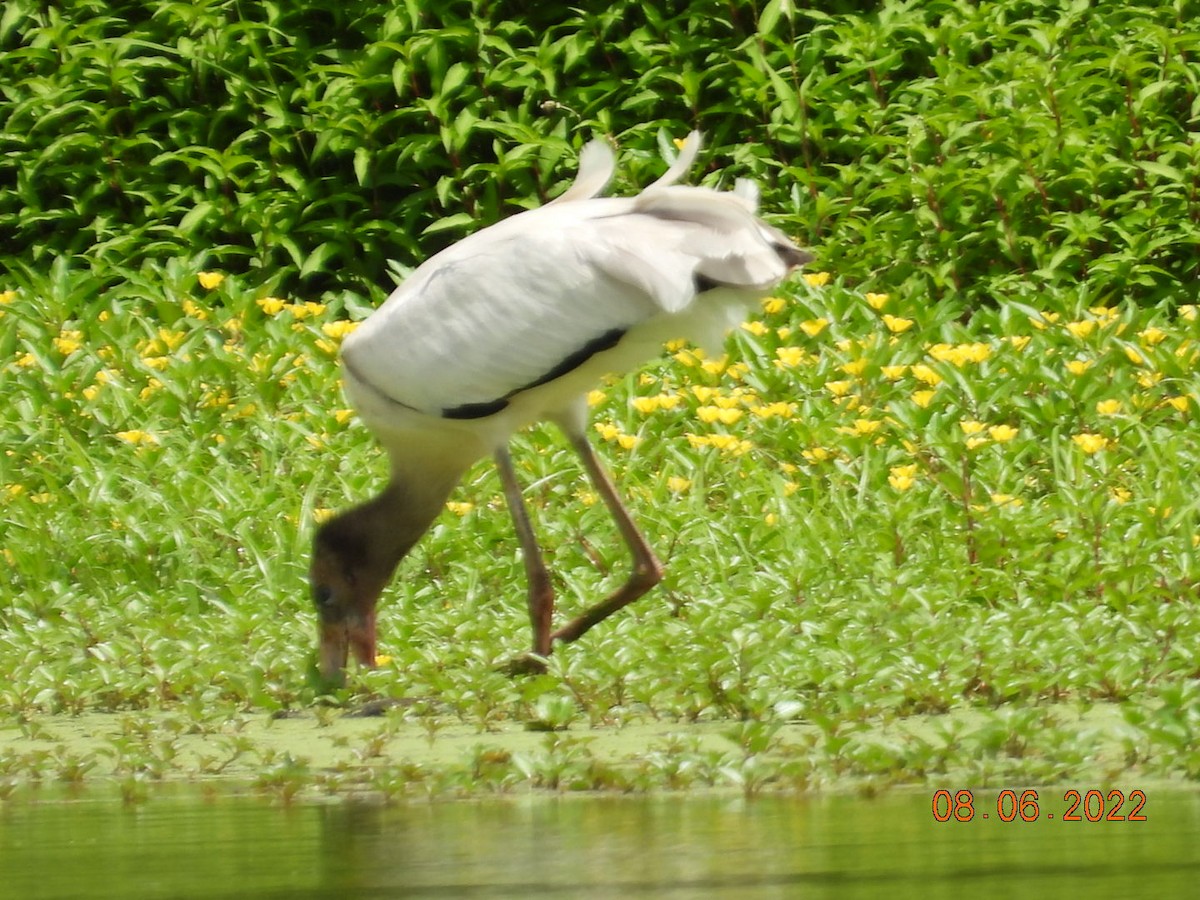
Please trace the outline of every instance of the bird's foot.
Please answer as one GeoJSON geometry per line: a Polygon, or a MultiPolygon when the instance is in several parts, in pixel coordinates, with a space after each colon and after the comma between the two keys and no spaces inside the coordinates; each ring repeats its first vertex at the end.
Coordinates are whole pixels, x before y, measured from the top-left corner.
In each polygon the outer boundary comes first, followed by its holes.
{"type": "Polygon", "coordinates": [[[511,677],[526,675],[544,674],[547,670],[548,661],[545,657],[531,652],[515,657],[499,665],[498,669],[511,677]]]}

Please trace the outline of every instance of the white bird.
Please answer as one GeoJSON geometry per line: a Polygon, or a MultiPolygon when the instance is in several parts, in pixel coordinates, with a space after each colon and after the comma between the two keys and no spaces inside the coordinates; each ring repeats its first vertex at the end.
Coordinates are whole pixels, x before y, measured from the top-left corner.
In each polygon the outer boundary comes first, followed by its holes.
{"type": "Polygon", "coordinates": [[[362,666],[374,665],[376,604],[397,565],[433,522],[468,466],[489,453],[494,457],[524,557],[533,640],[530,668],[542,665],[556,642],[573,642],[600,621],[642,596],[662,579],[662,566],[630,516],[586,436],[587,392],[607,373],[626,370],[660,354],[664,341],[683,337],[712,348],[763,297],[811,256],[756,216],[757,188],[740,180],[732,191],[677,185],[700,151],[700,134],[693,131],[665,175],[633,198],[598,198],[614,172],[613,152],[599,139],[583,148],[577,181],[555,201],[492,225],[440,252],[418,267],[343,344],[342,358],[347,396],[390,456],[391,478],[380,495],[325,522],[316,533],[309,582],[320,622],[320,670],[326,678],[340,677],[351,650],[362,666]],[[575,449],[632,555],[633,574],[611,595],[553,631],[554,591],[521,495],[507,445],[512,433],[541,419],[556,422],[575,449]]]}

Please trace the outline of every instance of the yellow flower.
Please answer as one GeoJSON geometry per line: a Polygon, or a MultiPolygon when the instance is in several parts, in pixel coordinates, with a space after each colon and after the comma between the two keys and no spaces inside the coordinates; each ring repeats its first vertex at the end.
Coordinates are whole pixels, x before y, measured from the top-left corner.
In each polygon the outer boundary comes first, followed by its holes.
{"type": "Polygon", "coordinates": [[[912,393],[912,400],[918,406],[923,409],[929,406],[936,393],[934,390],[919,390],[912,393]]]}
{"type": "Polygon", "coordinates": [[[673,142],[678,150],[682,150],[686,143],[686,139],[676,138],[672,138],[673,142]]]}
{"type": "Polygon", "coordinates": [[[709,424],[717,422],[727,425],[733,424],[741,418],[743,410],[731,408],[723,408],[716,406],[702,406],[696,409],[697,416],[701,421],[709,424]]]}
{"type": "Polygon", "coordinates": [[[374,661],[375,666],[380,667],[388,665],[393,661],[393,657],[391,655],[383,654],[376,654],[374,661]]]}
{"type": "Polygon", "coordinates": [[[256,304],[268,315],[275,315],[282,311],[287,305],[285,301],[276,297],[264,297],[256,300],[256,304]]]}
{"type": "Polygon", "coordinates": [[[354,415],[354,411],[347,408],[343,408],[336,410],[333,413],[336,423],[345,425],[354,415]]]}
{"type": "Polygon", "coordinates": [[[806,283],[811,287],[821,287],[827,285],[831,279],[831,274],[827,272],[814,272],[810,273],[804,273],[803,277],[806,283]]]}
{"type": "Polygon", "coordinates": [[[713,446],[720,450],[728,452],[734,455],[740,455],[752,449],[753,445],[748,440],[740,440],[734,436],[722,434],[709,435],[707,443],[711,446],[713,446]]]}
{"type": "Polygon", "coordinates": [[[17,294],[16,290],[6,290],[0,293],[0,305],[8,305],[16,298],[17,294]]]}
{"type": "Polygon", "coordinates": [[[800,328],[808,337],[815,337],[825,330],[829,323],[828,319],[822,318],[807,320],[800,323],[800,328]]]}
{"type": "Polygon", "coordinates": [[[587,402],[589,406],[595,406],[605,401],[606,395],[604,391],[599,389],[593,389],[587,393],[587,402]]]}
{"type": "Polygon", "coordinates": [[[1099,452],[1109,447],[1112,443],[1109,439],[1102,435],[1084,432],[1078,434],[1072,435],[1072,441],[1085,453],[1091,455],[1099,452]]]}
{"type": "Polygon", "coordinates": [[[1186,412],[1190,406],[1190,400],[1188,396],[1180,395],[1165,398],[1164,404],[1172,407],[1177,411],[1182,412],[1186,412]]]}
{"type": "Polygon", "coordinates": [[[336,514],[335,510],[324,508],[314,508],[312,512],[312,516],[314,524],[321,524],[333,518],[336,514]]]}
{"type": "Polygon", "coordinates": [[[204,289],[209,290],[215,289],[221,285],[225,279],[225,275],[217,272],[200,272],[197,277],[200,284],[204,289]]]}
{"type": "Polygon", "coordinates": [[[159,443],[158,438],[152,434],[139,430],[130,430],[116,433],[115,436],[122,441],[135,445],[151,444],[155,444],[159,443]]]}
{"type": "Polygon", "coordinates": [[[795,408],[794,404],[782,401],[778,401],[767,404],[757,405],[750,408],[753,415],[759,418],[765,419],[777,417],[784,418],[791,418],[795,413],[795,408]]]}
{"type": "Polygon", "coordinates": [[[1103,416],[1111,416],[1116,415],[1121,412],[1123,404],[1120,399],[1110,399],[1097,402],[1096,407],[1097,413],[1103,416]]]}
{"type": "MultiPolygon", "coordinates": [[[[1193,322],[1198,318],[1197,306],[1193,304],[1180,305],[1178,311],[1181,317],[1186,321],[1193,322]]],[[[15,294],[15,292],[8,291],[7,294],[15,294]]]]}
{"type": "Polygon", "coordinates": [[[866,292],[865,297],[866,301],[871,308],[877,311],[881,309],[889,300],[889,294],[885,293],[880,293],[866,292]]]}
{"type": "Polygon", "coordinates": [[[1132,497],[1132,493],[1129,489],[1119,486],[1115,486],[1110,489],[1110,494],[1117,503],[1123,504],[1129,501],[1132,497]]]}
{"type": "Polygon", "coordinates": [[[862,374],[867,365],[867,361],[864,357],[844,364],[840,367],[843,372],[856,377],[862,374]]]}
{"type": "Polygon", "coordinates": [[[1003,443],[1011,440],[1016,437],[1019,432],[1017,428],[1006,425],[996,425],[988,427],[988,433],[991,438],[998,443],[1003,443]]]}
{"type": "Polygon", "coordinates": [[[1027,346],[1031,339],[1031,337],[1027,335],[1016,335],[1008,338],[1007,339],[1012,347],[1013,346],[1016,350],[1021,351],[1027,346]]]}
{"type": "Polygon", "coordinates": [[[698,348],[686,348],[680,350],[673,354],[673,358],[682,365],[690,367],[699,366],[705,357],[703,351],[698,348]]]}
{"type": "Polygon", "coordinates": [[[776,349],[776,356],[775,365],[779,368],[790,368],[798,366],[803,363],[806,355],[803,349],[796,347],[781,347],[776,349]]]}
{"type": "Polygon", "coordinates": [[[1135,365],[1145,365],[1145,360],[1141,353],[1133,347],[1129,345],[1124,345],[1123,349],[1128,359],[1135,365]]]}
{"type": "Polygon", "coordinates": [[[1159,383],[1163,377],[1161,372],[1143,372],[1138,375],[1137,380],[1140,386],[1146,389],[1150,389],[1159,383]]]}
{"type": "Polygon", "coordinates": [[[888,314],[882,314],[882,320],[887,328],[891,333],[898,334],[908,331],[915,324],[913,319],[899,317],[888,314]]]}
{"type": "Polygon", "coordinates": [[[703,370],[709,374],[716,375],[720,375],[725,372],[728,366],[728,359],[727,355],[722,355],[719,359],[702,361],[700,365],[703,370]]]}
{"type": "Polygon", "coordinates": [[[948,361],[960,368],[969,362],[983,362],[991,356],[991,349],[989,345],[979,342],[955,345],[941,343],[931,346],[928,351],[930,356],[940,361],[948,361]]]}
{"type": "Polygon", "coordinates": [[[1000,493],[991,493],[990,498],[995,506],[1018,508],[1022,506],[1023,502],[1021,499],[1008,494],[1000,493]]]}
{"type": "Polygon", "coordinates": [[[625,450],[631,450],[640,443],[641,439],[639,436],[631,435],[623,433],[617,436],[617,442],[620,447],[625,450]]]}
{"type": "Polygon", "coordinates": [[[767,297],[761,302],[765,313],[771,315],[777,314],[783,311],[786,307],[786,303],[784,299],[777,297],[767,297]]]}
{"type": "Polygon", "coordinates": [[[650,396],[648,397],[633,397],[630,402],[634,409],[643,414],[648,414],[653,412],[659,408],[659,396],[650,396]]]}
{"type": "Polygon", "coordinates": [[[673,493],[680,494],[689,490],[692,483],[690,479],[680,476],[670,476],[667,480],[667,488],[673,493]]]}
{"type": "Polygon", "coordinates": [[[326,306],[323,304],[311,301],[306,301],[302,303],[287,304],[287,308],[298,321],[312,316],[319,316],[325,312],[326,306]]]}
{"type": "Polygon", "coordinates": [[[338,320],[322,324],[321,329],[322,333],[331,338],[339,340],[354,332],[359,326],[358,322],[347,320],[338,320]]]}
{"type": "Polygon", "coordinates": [[[888,481],[891,487],[900,492],[907,491],[914,484],[915,479],[912,475],[904,474],[897,474],[894,470],[888,477],[888,481]]]}
{"type": "Polygon", "coordinates": [[[929,366],[924,364],[919,364],[911,366],[911,373],[915,378],[924,383],[931,386],[935,386],[943,380],[941,376],[929,366]]]}
{"type": "Polygon", "coordinates": [[[830,381],[825,383],[824,387],[834,396],[839,398],[845,396],[852,389],[853,382],[849,380],[830,381]]]}
{"type": "Polygon", "coordinates": [[[619,427],[609,422],[596,422],[593,427],[600,435],[603,440],[608,441],[613,441],[622,433],[619,427]]]}
{"type": "Polygon", "coordinates": [[[742,322],[740,328],[753,335],[761,337],[769,331],[768,327],[763,322],[756,320],[742,322]]]}
{"type": "Polygon", "coordinates": [[[208,312],[190,299],[185,299],[182,304],[185,315],[198,320],[207,320],[208,316],[208,312]]]}
{"type": "Polygon", "coordinates": [[[82,332],[77,330],[63,330],[60,334],[53,339],[53,345],[58,352],[65,356],[69,355],[79,349],[82,345],[82,332]]]}
{"type": "Polygon", "coordinates": [[[886,379],[890,381],[896,381],[904,375],[908,368],[906,365],[886,365],[881,367],[881,372],[886,379]]]}
{"type": "Polygon", "coordinates": [[[879,430],[883,423],[878,420],[871,420],[863,418],[856,418],[854,424],[853,429],[853,433],[860,435],[865,435],[872,434],[879,430]]]}
{"type": "Polygon", "coordinates": [[[810,464],[817,464],[828,461],[835,456],[833,452],[823,447],[817,446],[802,451],[802,455],[806,462],[810,464]]]}
{"type": "Polygon", "coordinates": [[[1071,360],[1066,363],[1066,367],[1069,372],[1074,375],[1079,376],[1088,370],[1093,364],[1094,360],[1071,360]]]}
{"type": "Polygon", "coordinates": [[[1064,326],[1073,337],[1082,340],[1092,333],[1097,324],[1095,320],[1081,320],[1068,323],[1064,326]]]}
{"type": "Polygon", "coordinates": [[[1155,346],[1160,343],[1167,337],[1167,333],[1163,329],[1152,326],[1138,333],[1138,337],[1145,346],[1155,346]]]}
{"type": "Polygon", "coordinates": [[[467,501],[447,501],[445,505],[447,510],[460,517],[462,517],[473,510],[474,503],[467,501]]]}

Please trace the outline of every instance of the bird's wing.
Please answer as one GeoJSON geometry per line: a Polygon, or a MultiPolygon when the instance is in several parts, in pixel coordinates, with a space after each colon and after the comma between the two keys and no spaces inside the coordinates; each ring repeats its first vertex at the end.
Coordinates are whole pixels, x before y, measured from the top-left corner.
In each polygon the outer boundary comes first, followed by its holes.
{"type": "Polygon", "coordinates": [[[633,198],[579,200],[528,211],[470,236],[422,264],[343,345],[344,362],[354,379],[400,406],[450,418],[479,418],[499,411],[516,395],[562,377],[594,355],[611,348],[645,323],[667,321],[675,332],[664,337],[695,336],[707,342],[729,324],[730,311],[740,300],[752,301],[783,279],[791,267],[804,262],[804,252],[753,215],[753,197],[742,191],[718,192],[707,188],[658,185],[633,198]]]}
{"type": "Polygon", "coordinates": [[[608,144],[598,139],[588,143],[580,153],[580,167],[575,180],[567,191],[546,205],[550,205],[589,199],[598,196],[611,180],[615,170],[615,159],[612,151],[608,144]]]}

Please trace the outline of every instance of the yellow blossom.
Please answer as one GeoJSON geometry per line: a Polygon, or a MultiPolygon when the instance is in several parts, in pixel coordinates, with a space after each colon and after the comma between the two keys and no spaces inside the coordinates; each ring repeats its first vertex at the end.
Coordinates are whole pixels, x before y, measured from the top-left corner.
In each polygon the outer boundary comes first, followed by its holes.
{"type": "Polygon", "coordinates": [[[1000,425],[988,426],[988,433],[991,439],[999,443],[1003,443],[1011,440],[1016,437],[1019,432],[1017,428],[1007,425],[1000,425]]]}
{"type": "Polygon", "coordinates": [[[116,433],[115,436],[122,441],[135,445],[151,444],[155,444],[159,443],[158,438],[152,434],[141,430],[129,430],[116,433]]]}
{"type": "Polygon", "coordinates": [[[722,355],[719,359],[702,361],[700,365],[703,370],[709,374],[716,375],[722,375],[728,366],[728,359],[727,355],[722,355]]]}
{"type": "Polygon", "coordinates": [[[1130,345],[1124,345],[1123,347],[1126,357],[1135,365],[1145,365],[1145,359],[1139,351],[1130,345]]]}
{"type": "Polygon", "coordinates": [[[1132,493],[1129,489],[1119,486],[1113,486],[1110,490],[1110,494],[1113,500],[1120,504],[1128,502],[1132,497],[1132,493]]]}
{"type": "Polygon", "coordinates": [[[858,418],[854,420],[853,433],[860,435],[865,435],[872,434],[879,430],[883,423],[878,420],[872,420],[864,418],[858,418]]]}
{"type": "Polygon", "coordinates": [[[815,446],[802,451],[802,455],[806,462],[810,464],[818,464],[830,460],[834,455],[833,451],[827,449],[819,446],[815,446]]]}
{"type": "MultiPolygon", "coordinates": [[[[1187,304],[1179,306],[1178,311],[1181,317],[1186,321],[1192,322],[1196,321],[1198,317],[1197,306],[1193,304],[1187,304]]],[[[5,293],[15,293],[10,291],[5,293]]]]}
{"type": "Polygon", "coordinates": [[[960,368],[969,362],[976,363],[983,362],[991,356],[991,349],[989,345],[979,342],[954,345],[942,343],[931,346],[928,351],[930,356],[940,361],[948,361],[960,368]]]}
{"type": "Polygon", "coordinates": [[[1091,455],[1099,452],[1111,446],[1112,442],[1105,436],[1093,433],[1084,432],[1078,434],[1072,435],[1072,441],[1085,453],[1091,455]]]}
{"type": "Polygon", "coordinates": [[[740,327],[747,332],[755,336],[761,337],[769,331],[768,327],[763,322],[756,320],[750,320],[742,323],[740,327]]]}
{"type": "Polygon", "coordinates": [[[611,422],[596,422],[593,427],[605,441],[615,441],[622,433],[620,428],[611,422]]]}
{"type": "Polygon", "coordinates": [[[1088,370],[1093,364],[1093,360],[1077,360],[1070,360],[1066,363],[1066,367],[1069,372],[1074,375],[1079,376],[1088,370]]]}
{"type": "Polygon", "coordinates": [[[779,368],[790,368],[798,366],[804,361],[806,354],[800,347],[781,347],[776,349],[776,356],[775,365],[779,368]]]}
{"type": "Polygon", "coordinates": [[[982,433],[986,427],[984,423],[974,420],[961,420],[958,424],[963,433],[968,436],[975,435],[982,433]]]}
{"type": "Polygon", "coordinates": [[[774,512],[767,512],[764,516],[764,522],[769,526],[775,526],[778,522],[778,515],[774,512]]]}
{"type": "Polygon", "coordinates": [[[322,333],[331,338],[339,341],[354,332],[359,326],[358,322],[347,320],[337,320],[322,324],[321,329],[322,333]]]}
{"type": "Polygon", "coordinates": [[[377,667],[387,666],[393,661],[393,657],[391,655],[383,654],[377,654],[374,659],[374,665],[377,667]]]}
{"type": "Polygon", "coordinates": [[[0,305],[7,305],[13,302],[17,296],[17,292],[14,290],[6,290],[0,293],[0,305]]]}
{"type": "Polygon", "coordinates": [[[828,326],[829,321],[823,317],[818,319],[807,320],[799,324],[801,329],[808,337],[814,337],[820,334],[828,326]]]}
{"type": "Polygon", "coordinates": [[[1120,413],[1123,405],[1120,399],[1110,399],[1097,402],[1096,407],[1097,413],[1103,416],[1112,416],[1120,413]]]}
{"type": "Polygon", "coordinates": [[[896,381],[904,375],[908,368],[906,365],[886,365],[881,367],[881,372],[886,379],[890,381],[896,381]]]}
{"type": "Polygon", "coordinates": [[[670,491],[677,494],[683,493],[689,490],[692,483],[690,479],[680,476],[670,476],[667,480],[667,486],[670,491]]]}
{"type": "Polygon", "coordinates": [[[257,299],[256,303],[266,315],[275,315],[282,311],[287,305],[285,300],[275,297],[270,296],[257,299]]]}
{"type": "Polygon", "coordinates": [[[941,376],[929,366],[924,364],[918,364],[911,367],[911,374],[918,380],[930,386],[935,386],[943,380],[941,376]]]}
{"type": "Polygon", "coordinates": [[[891,333],[898,334],[908,331],[915,324],[913,319],[899,317],[889,314],[882,314],[882,320],[886,327],[891,333]]]}
{"type": "Polygon", "coordinates": [[[919,469],[918,465],[914,463],[912,464],[899,465],[890,467],[888,480],[890,485],[898,491],[906,491],[915,483],[915,479],[919,469]]]}
{"type": "Polygon", "coordinates": [[[851,361],[844,364],[840,367],[843,372],[856,377],[862,374],[867,365],[867,361],[864,357],[859,359],[851,361]]]}
{"type": "Polygon", "coordinates": [[[973,436],[966,439],[965,444],[968,450],[973,450],[987,443],[987,438],[980,436],[973,436]]]}
{"type": "Polygon", "coordinates": [[[321,524],[333,518],[336,514],[335,510],[327,508],[313,508],[312,517],[315,524],[321,524]]]}
{"type": "Polygon", "coordinates": [[[53,345],[58,352],[65,356],[69,355],[79,349],[82,345],[82,332],[77,330],[63,330],[60,334],[53,339],[53,345]]]}
{"type": "Polygon", "coordinates": [[[447,510],[460,517],[464,516],[474,509],[474,503],[467,501],[447,501],[445,505],[447,510]]]}
{"type": "Polygon", "coordinates": [[[313,316],[318,316],[324,313],[326,309],[325,304],[309,301],[301,303],[288,304],[286,308],[290,311],[297,320],[301,320],[313,316]]]}
{"type": "Polygon", "coordinates": [[[1143,372],[1138,375],[1137,380],[1140,386],[1146,389],[1150,389],[1159,383],[1163,377],[1161,372],[1143,372]]]}
{"type": "Polygon", "coordinates": [[[587,393],[587,402],[589,406],[595,406],[601,404],[606,399],[606,395],[604,391],[599,389],[593,389],[587,393]]]}
{"type": "Polygon", "coordinates": [[[221,285],[225,279],[225,275],[217,272],[200,272],[197,277],[200,284],[204,289],[209,290],[215,289],[221,285]]]}
{"type": "Polygon", "coordinates": [[[761,302],[765,313],[771,315],[777,314],[783,311],[786,307],[786,303],[784,299],[772,296],[766,298],[761,302]]]}
{"type": "Polygon", "coordinates": [[[652,413],[659,408],[659,396],[650,396],[648,397],[633,397],[630,402],[634,409],[641,413],[646,414],[652,413]]]}
{"type": "Polygon", "coordinates": [[[188,316],[195,319],[203,321],[208,319],[208,313],[206,310],[190,299],[185,299],[182,304],[183,312],[188,316]]]}
{"type": "Polygon", "coordinates": [[[821,287],[827,285],[831,279],[831,274],[828,272],[813,272],[809,273],[804,273],[803,277],[806,283],[811,287],[821,287]]]}
{"type": "Polygon", "coordinates": [[[720,450],[736,455],[740,455],[752,449],[753,445],[748,440],[741,440],[733,436],[724,434],[714,434],[708,436],[706,443],[720,450]]]}
{"type": "Polygon", "coordinates": [[[623,450],[631,450],[641,442],[641,438],[638,436],[621,433],[617,438],[617,443],[623,450]]]}
{"type": "Polygon", "coordinates": [[[867,292],[865,295],[865,300],[871,308],[877,311],[881,309],[889,301],[889,294],[885,293],[879,293],[867,292]]]}
{"type": "Polygon", "coordinates": [[[354,410],[346,408],[340,408],[342,409],[335,410],[333,414],[336,422],[343,425],[347,423],[354,415],[354,410]]]}
{"type": "Polygon", "coordinates": [[[1155,346],[1160,343],[1167,337],[1167,333],[1163,329],[1153,326],[1137,333],[1144,346],[1155,346]]]}
{"type": "Polygon", "coordinates": [[[1190,406],[1190,400],[1188,396],[1182,395],[1176,395],[1164,399],[1163,403],[1171,407],[1180,412],[1186,412],[1190,406]]]}
{"type": "Polygon", "coordinates": [[[853,382],[849,380],[838,380],[826,382],[824,386],[828,391],[836,397],[842,397],[849,393],[853,386],[853,382]]]}
{"type": "Polygon", "coordinates": [[[778,401],[770,403],[751,407],[751,411],[754,416],[764,419],[777,417],[784,418],[791,418],[795,413],[795,405],[784,401],[778,401]]]}
{"type": "Polygon", "coordinates": [[[928,408],[936,393],[934,390],[920,390],[913,392],[912,397],[913,402],[922,409],[928,408]]]}
{"type": "Polygon", "coordinates": [[[1023,350],[1027,346],[1031,339],[1031,337],[1027,335],[1015,335],[1008,338],[1009,344],[1019,351],[1023,350]]]}
{"type": "Polygon", "coordinates": [[[990,498],[995,506],[1018,508],[1023,505],[1023,500],[1012,495],[1001,493],[991,493],[990,498]]]}
{"type": "Polygon", "coordinates": [[[692,367],[700,365],[704,358],[703,351],[698,348],[686,348],[678,351],[673,354],[675,361],[685,366],[692,367]]]}
{"type": "Polygon", "coordinates": [[[1084,339],[1092,333],[1097,324],[1095,320],[1081,320],[1072,322],[1066,324],[1065,327],[1072,336],[1078,339],[1084,339]]]}
{"type": "Polygon", "coordinates": [[[742,416],[742,410],[733,408],[723,408],[715,406],[705,406],[697,408],[697,416],[704,422],[708,423],[719,422],[725,425],[731,425],[737,422],[742,416]]]}

